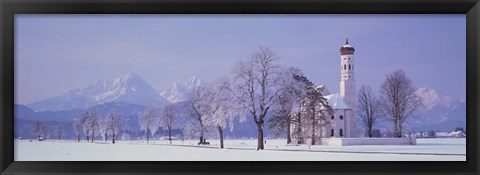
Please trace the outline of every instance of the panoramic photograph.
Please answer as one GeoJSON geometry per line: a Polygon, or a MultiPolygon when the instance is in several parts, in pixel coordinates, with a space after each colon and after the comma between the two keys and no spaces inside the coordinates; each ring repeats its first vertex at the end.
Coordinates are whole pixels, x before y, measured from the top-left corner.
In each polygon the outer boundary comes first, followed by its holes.
{"type": "Polygon", "coordinates": [[[466,161],[466,18],[464,14],[434,15],[276,15],[210,15],[204,14],[114,15],[16,14],[15,18],[14,99],[14,161],[466,161]]]}

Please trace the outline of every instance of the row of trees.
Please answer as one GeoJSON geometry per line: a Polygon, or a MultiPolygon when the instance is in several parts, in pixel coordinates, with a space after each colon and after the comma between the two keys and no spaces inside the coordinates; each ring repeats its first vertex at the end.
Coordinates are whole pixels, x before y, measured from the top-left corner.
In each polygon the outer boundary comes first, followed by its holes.
{"type": "Polygon", "coordinates": [[[115,112],[111,112],[104,117],[105,118],[100,118],[94,111],[90,111],[85,113],[78,119],[73,123],[73,128],[77,138],[77,141],[80,142],[81,138],[81,134],[83,133],[88,141],[94,142],[95,136],[100,135],[100,134],[104,136],[105,141],[107,141],[110,135],[112,139],[112,143],[114,143],[120,133],[124,131],[126,124],[124,117],[119,113],[115,112]]]}
{"type": "MultiPolygon", "coordinates": [[[[46,140],[50,135],[49,127],[45,122],[37,121],[36,121],[33,126],[33,131],[36,135],[38,140],[46,140]]],[[[57,137],[59,141],[60,140],[64,133],[64,129],[63,125],[57,125],[55,128],[54,133],[57,137]]]]}
{"type": "MultiPolygon", "coordinates": [[[[187,101],[168,105],[158,108],[148,105],[138,117],[140,128],[145,134],[147,143],[160,128],[168,131],[170,145],[172,141],[172,129],[181,129],[186,134],[199,137],[199,144],[204,144],[207,133],[217,132],[220,140],[220,147],[223,148],[223,137],[224,129],[228,127],[232,129],[234,119],[239,118],[252,117],[258,133],[257,140],[257,150],[264,149],[264,140],[265,121],[276,136],[287,135],[287,143],[291,143],[291,136],[302,137],[308,134],[312,139],[311,144],[315,144],[317,138],[322,135],[320,128],[328,124],[327,116],[332,115],[333,111],[323,96],[323,87],[317,87],[297,68],[282,68],[279,63],[279,57],[268,48],[261,47],[246,59],[239,62],[234,68],[231,74],[219,78],[206,87],[196,87],[188,96],[187,101]]],[[[422,105],[421,100],[415,95],[413,86],[403,71],[399,70],[388,76],[380,89],[380,95],[377,97],[371,88],[365,86],[360,89],[358,112],[366,127],[370,136],[372,136],[372,129],[381,115],[393,123],[396,138],[401,137],[403,130],[403,123],[418,112],[422,105]]],[[[125,119],[120,113],[111,112],[101,120],[95,112],[87,112],[73,123],[78,142],[83,132],[87,140],[93,142],[96,135],[103,134],[106,141],[110,135],[114,144],[117,137],[125,128],[125,119]]]]}
{"type": "Polygon", "coordinates": [[[278,61],[279,57],[274,54],[270,49],[262,47],[246,59],[238,63],[229,76],[220,77],[207,87],[197,87],[189,94],[187,102],[168,105],[156,111],[152,107],[148,107],[139,117],[139,121],[141,128],[145,133],[148,140],[157,129],[162,127],[170,132],[172,128],[180,126],[173,126],[175,119],[185,115],[190,120],[181,126],[186,133],[199,136],[199,144],[204,143],[205,135],[213,130],[217,130],[220,138],[220,147],[223,148],[223,131],[228,125],[232,128],[233,120],[238,117],[252,117],[258,133],[258,139],[257,150],[264,149],[264,134],[266,118],[273,111],[274,115],[269,122],[271,128],[276,128],[277,133],[286,134],[282,129],[287,128],[287,135],[290,136],[289,132],[292,121],[299,123],[307,118],[309,122],[304,122],[314,132],[311,132],[313,138],[317,137],[315,130],[316,126],[324,122],[327,115],[325,111],[332,112],[328,106],[321,93],[322,89],[313,85],[298,69],[292,68],[285,69],[280,66],[278,61]],[[293,113],[297,114],[295,119],[291,117],[293,113]]]}
{"type": "Polygon", "coordinates": [[[418,118],[424,106],[420,97],[416,95],[415,90],[411,81],[403,70],[398,70],[390,74],[389,74],[380,88],[379,95],[376,95],[370,86],[362,86],[359,92],[358,99],[358,115],[362,121],[362,122],[365,127],[368,137],[373,137],[373,127],[382,120],[386,120],[392,124],[394,133],[394,137],[402,137],[404,130],[404,125],[407,120],[411,118],[418,118]]]}

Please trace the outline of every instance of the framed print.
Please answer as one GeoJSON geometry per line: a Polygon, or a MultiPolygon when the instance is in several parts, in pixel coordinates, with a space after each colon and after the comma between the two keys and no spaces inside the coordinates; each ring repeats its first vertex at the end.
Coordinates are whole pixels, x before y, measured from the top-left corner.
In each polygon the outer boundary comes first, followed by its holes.
{"type": "Polygon", "coordinates": [[[431,174],[478,174],[478,168],[478,25],[478,1],[328,1],[263,1],[247,2],[225,1],[21,1],[0,1],[2,21],[1,68],[1,169],[2,174],[47,174],[54,173],[75,174],[143,173],[218,174],[233,173],[298,174],[412,173],[431,174]]]}

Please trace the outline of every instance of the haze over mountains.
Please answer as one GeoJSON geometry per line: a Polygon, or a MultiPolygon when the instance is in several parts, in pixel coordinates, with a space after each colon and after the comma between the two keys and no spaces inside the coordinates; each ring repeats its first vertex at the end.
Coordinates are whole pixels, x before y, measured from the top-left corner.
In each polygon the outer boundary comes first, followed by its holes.
{"type": "Polygon", "coordinates": [[[107,103],[118,102],[143,105],[151,104],[154,105],[164,105],[170,103],[161,96],[152,88],[150,84],[145,81],[138,75],[134,73],[127,73],[129,74],[124,74],[114,80],[98,81],[78,89],[69,90],[62,95],[28,104],[26,105],[28,106],[36,111],[56,111],[78,109],[84,109],[107,103]]]}
{"type": "MultiPolygon", "coordinates": [[[[183,83],[174,82],[168,89],[160,93],[156,92],[152,86],[138,75],[134,73],[128,73],[112,80],[102,81],[97,81],[91,84],[81,88],[70,90],[61,95],[25,105],[15,104],[15,136],[20,136],[27,137],[33,133],[31,127],[36,120],[45,121],[53,126],[60,124],[64,125],[67,135],[72,134],[72,122],[82,114],[88,111],[94,111],[102,117],[112,111],[120,112],[126,117],[130,134],[138,136],[142,135],[139,128],[137,118],[138,114],[142,112],[147,104],[151,104],[158,107],[168,104],[181,102],[187,100],[187,94],[196,87],[201,87],[208,86],[208,83],[194,76],[188,79],[183,83]]],[[[419,88],[416,92],[422,99],[425,106],[422,116],[417,120],[408,121],[407,128],[414,131],[427,131],[431,130],[440,131],[451,131],[457,127],[466,127],[466,102],[464,98],[456,99],[442,95],[432,88],[419,88]]],[[[235,120],[233,130],[229,129],[225,129],[225,136],[232,138],[247,138],[256,136],[256,130],[251,117],[247,117],[245,121],[235,120]]],[[[378,128],[388,128],[386,122],[375,127],[378,128]]],[[[360,121],[357,128],[362,128],[360,121]]],[[[266,130],[266,137],[270,131],[266,130]]]]}
{"type": "Polygon", "coordinates": [[[208,85],[207,83],[194,76],[186,80],[184,84],[180,84],[176,82],[173,83],[168,90],[162,92],[159,94],[170,102],[173,103],[184,101],[187,100],[187,94],[192,90],[197,87],[204,87],[208,85]]]}

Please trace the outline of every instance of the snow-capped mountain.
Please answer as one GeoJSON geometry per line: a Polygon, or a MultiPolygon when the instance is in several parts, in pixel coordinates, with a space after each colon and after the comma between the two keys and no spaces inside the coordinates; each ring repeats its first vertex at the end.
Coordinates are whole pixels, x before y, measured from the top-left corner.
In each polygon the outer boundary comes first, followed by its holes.
{"type": "Polygon", "coordinates": [[[420,88],[416,91],[416,93],[417,95],[422,98],[422,101],[425,106],[425,110],[429,110],[436,106],[449,107],[450,104],[451,106],[452,101],[453,100],[449,97],[441,95],[435,90],[430,88],[424,87],[420,88]]]}
{"type": "Polygon", "coordinates": [[[198,78],[194,76],[188,79],[183,83],[185,84],[180,84],[176,82],[173,83],[168,90],[162,92],[159,94],[170,102],[173,103],[184,101],[187,99],[187,94],[192,90],[197,87],[203,87],[207,86],[207,83],[198,78]]]}
{"type": "Polygon", "coordinates": [[[165,99],[158,94],[151,86],[138,75],[134,73],[127,73],[129,74],[124,74],[119,77],[112,80],[101,81],[97,81],[92,84],[86,86],[78,89],[69,90],[62,95],[26,105],[37,111],[55,111],[75,109],[85,109],[94,106],[112,102],[120,102],[132,104],[145,105],[149,104],[156,105],[163,105],[169,103],[165,99]]]}
{"type": "Polygon", "coordinates": [[[419,120],[413,121],[411,123],[412,128],[416,130],[427,130],[446,131],[450,131],[458,127],[466,127],[466,102],[464,98],[454,99],[450,97],[442,95],[432,88],[423,88],[419,88],[416,92],[417,95],[421,97],[425,107],[419,120]]]}

